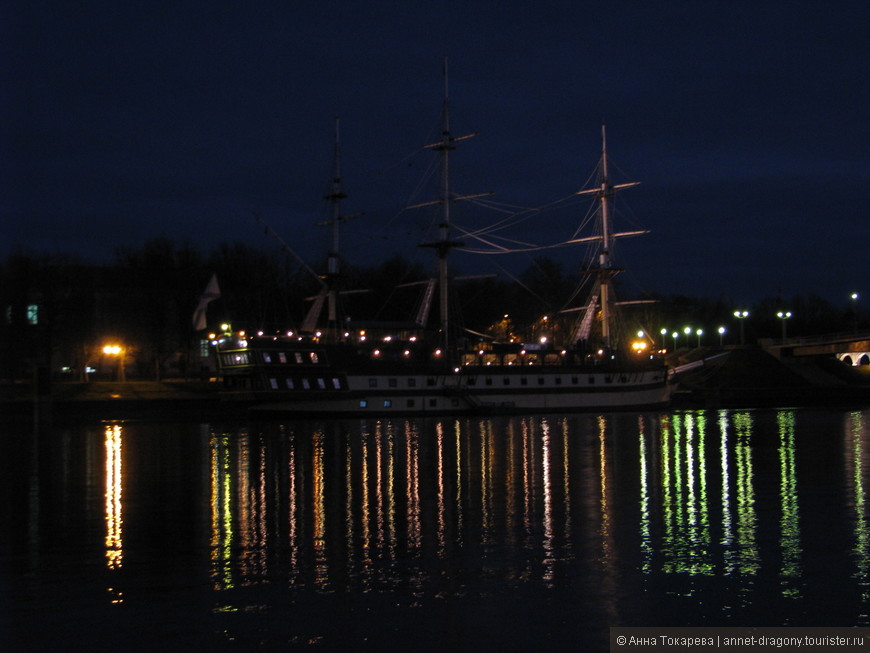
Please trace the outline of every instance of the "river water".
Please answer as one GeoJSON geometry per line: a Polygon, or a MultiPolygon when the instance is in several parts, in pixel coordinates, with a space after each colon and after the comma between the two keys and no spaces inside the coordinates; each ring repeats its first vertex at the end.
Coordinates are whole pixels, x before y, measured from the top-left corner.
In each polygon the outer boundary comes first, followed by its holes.
{"type": "Polygon", "coordinates": [[[870,410],[705,410],[483,418],[231,422],[87,421],[64,425],[0,424],[0,649],[117,651],[382,650],[608,650],[608,626],[685,626],[870,625],[870,410]]]}

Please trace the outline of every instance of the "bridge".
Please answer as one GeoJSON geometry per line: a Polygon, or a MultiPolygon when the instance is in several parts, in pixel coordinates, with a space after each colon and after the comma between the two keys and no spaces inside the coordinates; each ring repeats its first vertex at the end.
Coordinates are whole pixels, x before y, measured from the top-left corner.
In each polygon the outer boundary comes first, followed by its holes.
{"type": "Polygon", "coordinates": [[[853,331],[815,336],[780,339],[767,339],[759,341],[763,348],[778,358],[833,355],[839,360],[849,365],[856,366],[870,365],[870,331],[853,331]]]}

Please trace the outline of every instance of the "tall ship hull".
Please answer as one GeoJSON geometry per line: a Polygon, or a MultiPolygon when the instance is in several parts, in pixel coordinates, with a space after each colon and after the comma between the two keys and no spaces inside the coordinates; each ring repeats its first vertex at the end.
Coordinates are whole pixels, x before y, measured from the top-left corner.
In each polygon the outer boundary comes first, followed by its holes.
{"type": "Polygon", "coordinates": [[[669,403],[673,389],[666,366],[655,360],[635,361],[631,364],[606,362],[574,352],[517,348],[504,352],[483,349],[466,353],[455,367],[439,362],[437,350],[424,352],[412,342],[392,342],[390,349],[365,347],[360,344],[321,344],[278,337],[259,336],[244,340],[227,338],[217,349],[223,372],[226,398],[250,402],[255,410],[297,414],[340,415],[387,415],[610,410],[661,407],[669,403]]]}

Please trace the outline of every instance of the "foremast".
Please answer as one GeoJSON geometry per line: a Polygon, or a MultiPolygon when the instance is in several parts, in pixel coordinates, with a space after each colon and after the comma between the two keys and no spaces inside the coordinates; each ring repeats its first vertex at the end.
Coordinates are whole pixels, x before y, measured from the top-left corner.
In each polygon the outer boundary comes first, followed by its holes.
{"type": "Polygon", "coordinates": [[[339,334],[338,301],[340,274],[340,229],[342,223],[361,214],[342,215],[341,203],[347,196],[342,187],[341,149],[340,134],[340,119],[336,116],[334,124],[334,143],[333,172],[330,191],[324,198],[331,203],[331,218],[316,224],[320,226],[329,226],[331,233],[331,245],[327,259],[327,272],[318,276],[322,286],[303,322],[301,331],[314,333],[325,301],[327,305],[327,324],[326,331],[330,339],[337,339],[339,334]]]}

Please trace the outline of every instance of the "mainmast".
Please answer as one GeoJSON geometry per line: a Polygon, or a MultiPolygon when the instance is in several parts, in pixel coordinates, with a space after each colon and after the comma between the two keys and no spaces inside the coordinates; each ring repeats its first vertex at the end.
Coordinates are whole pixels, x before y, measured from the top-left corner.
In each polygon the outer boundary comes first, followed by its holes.
{"type": "Polygon", "coordinates": [[[613,195],[613,190],[610,185],[606,144],[606,126],[602,124],[601,132],[602,144],[601,178],[599,192],[602,227],[602,250],[599,256],[600,280],[600,294],[602,310],[602,337],[605,348],[610,348],[611,344],[610,321],[610,308],[609,285],[610,280],[617,272],[612,269],[610,255],[611,242],[610,229],[610,201],[613,195]]]}
{"type": "Polygon", "coordinates": [[[435,203],[440,204],[441,210],[437,241],[422,244],[421,246],[435,248],[438,258],[439,312],[440,321],[439,325],[443,346],[446,350],[449,344],[449,274],[447,258],[450,250],[464,245],[463,241],[453,240],[450,210],[451,200],[465,198],[452,198],[450,194],[449,172],[450,152],[456,149],[456,143],[477,135],[471,134],[459,137],[453,137],[450,130],[447,61],[445,56],[443,69],[444,75],[444,98],[441,119],[441,140],[423,147],[439,152],[441,169],[440,188],[440,198],[434,202],[415,205],[422,206],[435,203]]]}
{"type": "MultiPolygon", "coordinates": [[[[598,267],[595,271],[597,276],[600,295],[602,322],[602,338],[604,347],[608,349],[612,346],[611,316],[612,302],[610,296],[610,280],[622,270],[612,267],[611,253],[612,243],[615,237],[634,235],[646,232],[630,232],[614,234],[611,229],[611,209],[612,199],[618,190],[638,185],[641,182],[631,182],[623,184],[612,185],[609,177],[608,160],[606,142],[606,126],[602,124],[601,131],[602,153],[599,171],[599,183],[597,188],[578,192],[577,194],[590,194],[598,198],[600,209],[601,235],[596,238],[601,240],[601,249],[598,259],[598,267]]],[[[573,242],[580,242],[589,239],[578,239],[573,242]]],[[[594,310],[594,305],[589,308],[594,310]]]]}

